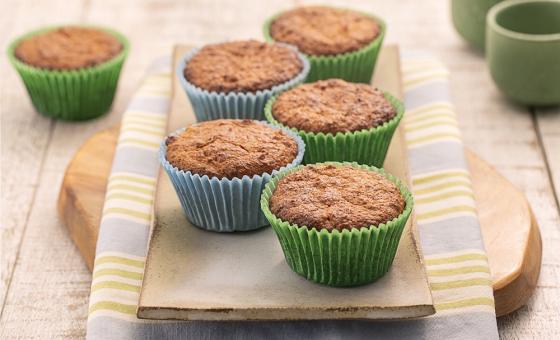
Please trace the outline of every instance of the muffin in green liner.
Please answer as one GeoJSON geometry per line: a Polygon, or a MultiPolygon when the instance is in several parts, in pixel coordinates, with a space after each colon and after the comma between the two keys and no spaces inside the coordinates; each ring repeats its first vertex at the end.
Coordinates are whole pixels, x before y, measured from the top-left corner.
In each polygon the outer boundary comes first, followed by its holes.
{"type": "Polygon", "coordinates": [[[63,26],[49,27],[28,33],[14,40],[9,46],[7,52],[9,60],[18,72],[27,90],[33,104],[37,111],[46,116],[64,120],[85,120],[95,118],[109,111],[113,101],[122,67],[129,50],[129,42],[123,35],[115,31],[105,28],[90,26],[72,25],[71,27],[95,29],[104,32],[117,39],[121,46],[120,51],[108,60],[92,66],[73,69],[60,69],[36,67],[21,60],[15,54],[16,49],[22,41],[40,34],[56,30],[63,26]]]}
{"type": "MultiPolygon", "coordinates": [[[[323,79],[338,78],[353,82],[370,83],[385,34],[386,28],[385,22],[380,18],[370,14],[355,11],[355,13],[363,15],[374,20],[379,25],[379,32],[375,38],[366,45],[358,49],[343,53],[323,55],[319,54],[313,54],[302,52],[310,60],[311,69],[307,77],[306,82],[312,82],[323,79]]],[[[274,15],[266,20],[263,27],[263,32],[265,40],[270,41],[277,41],[271,36],[270,28],[273,22],[285,12],[281,12],[274,15]]],[[[322,8],[338,10],[334,7],[322,6],[322,8]]]]}
{"type": "Polygon", "coordinates": [[[371,165],[378,167],[382,167],[391,141],[395,131],[404,115],[404,105],[397,99],[385,91],[384,95],[396,111],[396,115],[391,119],[378,126],[357,131],[339,132],[335,133],[311,132],[301,130],[287,126],[277,121],[274,117],[272,111],[273,106],[278,96],[271,98],[265,106],[265,116],[268,122],[272,124],[292,129],[300,135],[306,144],[306,152],[304,158],[304,164],[309,164],[330,161],[339,161],[356,162],[360,164],[371,165]]]}
{"type": "Polygon", "coordinates": [[[362,285],[373,282],[388,272],[396,254],[401,236],[413,207],[413,198],[407,188],[397,179],[382,169],[345,162],[327,162],[335,166],[349,166],[375,172],[382,175],[396,185],[405,202],[404,210],[395,218],[385,223],[365,227],[346,229],[318,229],[312,226],[301,226],[284,221],[279,218],[271,212],[270,205],[271,198],[277,188],[278,183],[283,177],[305,167],[301,166],[280,172],[267,184],[261,197],[261,208],[277,235],[287,262],[293,271],[314,282],[331,286],[341,287],[362,285]]]}

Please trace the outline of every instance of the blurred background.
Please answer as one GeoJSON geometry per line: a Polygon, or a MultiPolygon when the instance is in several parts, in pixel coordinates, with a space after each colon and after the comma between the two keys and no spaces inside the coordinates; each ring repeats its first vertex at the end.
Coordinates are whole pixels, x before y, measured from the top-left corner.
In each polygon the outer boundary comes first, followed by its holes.
{"type": "Polygon", "coordinates": [[[91,134],[119,123],[121,114],[147,67],[154,58],[171,53],[173,45],[180,42],[196,45],[238,38],[254,38],[262,40],[262,24],[265,18],[280,10],[300,5],[315,3],[336,5],[373,13],[385,19],[389,27],[385,44],[398,43],[402,51],[425,50],[440,58],[450,70],[452,94],[465,144],[494,166],[526,194],[536,214],[544,240],[543,264],[539,287],[527,306],[498,320],[502,338],[553,337],[560,323],[560,307],[547,301],[557,301],[560,273],[560,238],[557,192],[560,179],[560,112],[558,108],[532,109],[512,104],[497,90],[488,73],[482,54],[472,49],[461,39],[452,26],[448,0],[422,0],[267,1],[213,0],[124,0],[114,1],[92,0],[3,0],[0,4],[1,45],[5,48],[12,39],[28,31],[48,24],[93,23],[114,28],[129,37],[131,50],[123,71],[112,111],[99,119],[82,123],[55,121],[35,113],[19,78],[4,56],[0,61],[1,72],[2,212],[0,255],[0,303],[3,307],[0,323],[0,338],[9,338],[17,334],[26,337],[84,337],[91,275],[57,217],[56,200],[66,165],[78,148],[91,134]]]}

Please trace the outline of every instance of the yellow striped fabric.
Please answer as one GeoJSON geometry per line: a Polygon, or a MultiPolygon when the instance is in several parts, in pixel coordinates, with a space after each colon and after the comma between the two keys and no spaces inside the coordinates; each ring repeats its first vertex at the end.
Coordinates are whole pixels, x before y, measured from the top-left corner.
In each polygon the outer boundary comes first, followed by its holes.
{"type": "Polygon", "coordinates": [[[416,205],[417,219],[422,222],[434,221],[460,215],[476,216],[475,202],[469,175],[467,171],[463,169],[447,169],[449,170],[420,174],[412,177],[413,189],[416,205]]]}
{"type": "Polygon", "coordinates": [[[429,203],[444,200],[448,198],[455,197],[463,196],[468,197],[474,200],[474,196],[472,192],[467,190],[457,190],[455,191],[450,191],[438,194],[430,195],[428,195],[423,198],[416,199],[415,202],[418,204],[429,203]]]}
{"type": "MultiPolygon", "coordinates": [[[[89,311],[90,317],[105,316],[137,322],[136,309],[144,270],[145,258],[122,252],[97,252],[93,271],[89,311]]],[[[170,96],[171,81],[170,72],[149,75],[143,82],[135,95],[135,99],[141,102],[152,103],[148,107],[157,107],[153,113],[150,109],[142,110],[142,105],[135,105],[127,110],[123,116],[118,143],[118,148],[125,147],[156,152],[165,134],[167,116],[161,113],[161,104],[166,102],[161,100],[170,96]]],[[[106,219],[120,219],[119,224],[123,225],[130,221],[137,224],[128,224],[126,228],[141,228],[140,235],[144,234],[151,222],[156,180],[154,176],[147,176],[125,171],[113,171],[108,182],[105,204],[103,210],[102,225],[106,219]]],[[[136,152],[132,149],[124,152],[136,152]]]]}
{"type": "MultiPolygon", "coordinates": [[[[421,136],[415,138],[409,137],[407,140],[407,146],[412,147],[437,142],[443,141],[447,141],[460,142],[461,140],[460,134],[457,132],[438,132],[436,133],[431,133],[421,136]]],[[[409,135],[413,132],[411,132],[407,135],[409,135]]]]}
{"type": "Polygon", "coordinates": [[[441,258],[435,257],[426,258],[425,263],[429,266],[444,264],[451,264],[460,263],[472,260],[487,261],[487,256],[482,253],[465,253],[467,254],[453,255],[455,256],[445,257],[441,258]]]}
{"type": "MultiPolygon", "coordinates": [[[[482,249],[462,249],[456,251],[440,253],[431,253],[425,257],[425,263],[437,313],[455,313],[468,310],[473,310],[493,313],[494,306],[491,275],[487,257],[482,249]]],[[[449,168],[412,174],[412,179],[416,216],[421,228],[435,222],[445,222],[454,218],[476,218],[476,208],[469,173],[461,164],[461,168],[449,168]]],[[[462,144],[461,137],[453,105],[444,101],[434,101],[407,111],[404,119],[405,135],[409,149],[421,151],[423,147],[441,143],[462,144]]],[[[403,63],[404,84],[407,91],[435,82],[445,81],[449,75],[443,65],[430,59],[403,63]]],[[[463,150],[461,145],[458,149],[463,150]]]]}
{"type": "Polygon", "coordinates": [[[449,74],[446,70],[434,70],[432,72],[414,76],[415,77],[405,77],[403,84],[404,89],[408,91],[414,87],[423,85],[425,83],[434,81],[439,79],[446,80],[449,74]]]}
{"type": "Polygon", "coordinates": [[[427,272],[429,276],[449,276],[462,274],[477,273],[485,273],[490,274],[489,267],[482,265],[477,266],[468,266],[455,268],[441,269],[436,269],[428,270],[427,272]]]}
{"type": "Polygon", "coordinates": [[[166,116],[156,113],[152,113],[135,110],[128,110],[123,116],[122,124],[119,139],[119,146],[133,146],[150,149],[158,149],[165,132],[166,122],[166,116]]]}
{"type": "Polygon", "coordinates": [[[169,73],[163,73],[161,74],[157,74],[151,75],[146,78],[138,90],[137,89],[136,95],[146,96],[163,97],[167,97],[171,96],[171,90],[169,84],[171,81],[169,73]]]}
{"type": "Polygon", "coordinates": [[[470,181],[463,179],[456,179],[454,180],[444,181],[437,183],[435,183],[430,186],[426,186],[421,189],[415,190],[416,195],[433,194],[442,190],[457,188],[461,188],[470,189],[470,181]]]}
{"type": "Polygon", "coordinates": [[[96,312],[105,310],[106,311],[114,311],[120,313],[127,314],[135,317],[136,313],[137,305],[135,304],[125,304],[119,303],[112,301],[101,301],[90,305],[89,310],[90,315],[96,312]]]}
{"type": "Polygon", "coordinates": [[[425,262],[437,312],[446,312],[464,308],[475,308],[479,310],[484,310],[493,311],[494,305],[492,297],[492,282],[487,257],[482,250],[468,249],[463,251],[451,253],[426,256],[425,262]],[[469,297],[461,299],[457,299],[458,296],[469,297]]]}
{"type": "Polygon", "coordinates": [[[145,258],[123,253],[109,252],[107,253],[98,254],[95,261],[94,270],[92,277],[92,282],[89,314],[104,315],[115,315],[115,313],[125,314],[135,318],[137,302],[139,297],[144,268],[145,258]]]}
{"type": "Polygon", "coordinates": [[[106,255],[100,254],[96,256],[95,265],[96,267],[105,264],[115,264],[128,266],[138,268],[144,268],[145,263],[143,259],[133,258],[128,257],[127,254],[121,256],[117,255],[106,255]]]}
{"type": "Polygon", "coordinates": [[[148,224],[151,220],[151,215],[156,182],[154,178],[140,176],[135,174],[122,172],[114,173],[110,178],[107,188],[106,199],[103,212],[103,217],[111,217],[118,216],[126,218],[132,218],[148,224]]]}
{"type": "Polygon", "coordinates": [[[440,208],[436,210],[427,211],[416,214],[419,221],[429,220],[435,218],[446,218],[453,214],[476,214],[476,208],[466,205],[456,205],[444,208],[440,208]]]}
{"type": "Polygon", "coordinates": [[[429,183],[433,181],[441,180],[454,177],[464,178],[469,179],[469,175],[467,171],[461,169],[459,170],[448,170],[444,172],[438,172],[430,174],[415,175],[412,179],[414,186],[418,186],[424,184],[429,183]]]}
{"type": "Polygon", "coordinates": [[[452,309],[458,309],[466,307],[479,306],[487,306],[494,309],[494,301],[492,298],[484,297],[479,297],[477,298],[473,298],[454,301],[443,303],[439,303],[435,305],[436,310],[439,312],[452,309]]]}
{"type": "Polygon", "coordinates": [[[93,279],[95,279],[99,277],[107,275],[125,277],[123,278],[128,278],[132,279],[141,280],[143,276],[143,274],[139,272],[135,272],[121,269],[114,269],[106,268],[108,269],[104,269],[96,270],[94,274],[93,275],[93,279]]]}
{"type": "Polygon", "coordinates": [[[451,104],[443,102],[436,102],[410,110],[408,110],[404,118],[405,134],[408,147],[417,147],[428,144],[443,141],[449,141],[457,143],[461,143],[461,137],[456,118],[451,104]]]}

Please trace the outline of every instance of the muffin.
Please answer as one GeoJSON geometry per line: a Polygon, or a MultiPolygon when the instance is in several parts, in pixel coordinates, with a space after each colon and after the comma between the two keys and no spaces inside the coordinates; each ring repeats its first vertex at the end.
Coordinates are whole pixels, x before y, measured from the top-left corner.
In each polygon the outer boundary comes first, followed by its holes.
{"type": "Polygon", "coordinates": [[[44,29],[30,33],[18,39],[11,44],[8,50],[9,57],[22,79],[37,111],[50,117],[68,120],[82,120],[97,117],[110,110],[116,89],[120,72],[128,51],[128,41],[117,32],[100,28],[77,26],[65,26],[44,29]]]}
{"type": "Polygon", "coordinates": [[[31,66],[44,69],[57,70],[67,70],[78,69],[96,66],[113,58],[124,48],[117,38],[106,32],[92,28],[80,27],[63,27],[51,31],[33,36],[23,40],[18,44],[15,50],[15,56],[21,61],[31,66]]]}
{"type": "Polygon", "coordinates": [[[262,120],[264,106],[267,100],[274,95],[298,84],[303,83],[309,71],[309,61],[294,48],[287,45],[266,43],[253,40],[246,41],[236,41],[204,46],[200,49],[196,49],[187,54],[177,68],[177,74],[189,98],[198,121],[202,121],[226,118],[249,119],[262,120]]]}
{"type": "Polygon", "coordinates": [[[253,230],[268,224],[259,207],[259,199],[262,190],[273,174],[283,169],[291,168],[301,163],[304,151],[304,144],[300,137],[291,131],[272,126],[266,123],[252,120],[232,120],[222,119],[195,124],[166,138],[160,149],[160,160],[176,190],[187,218],[195,225],[203,229],[224,232],[253,230]]]}
{"type": "Polygon", "coordinates": [[[264,190],[261,200],[261,208],[277,234],[287,262],[295,272],[314,282],[334,286],[354,286],[373,282],[385,274],[391,265],[397,250],[399,241],[411,211],[413,203],[411,195],[402,183],[381,169],[350,163],[330,163],[302,166],[283,171],[274,177],[264,190]]]}
{"type": "Polygon", "coordinates": [[[307,150],[304,160],[306,164],[328,161],[347,161],[382,167],[393,134],[404,114],[403,105],[391,95],[366,84],[350,83],[340,79],[329,79],[301,85],[270,99],[265,108],[265,115],[269,123],[289,128],[299,133],[307,145],[307,150]]]}
{"type": "Polygon", "coordinates": [[[385,25],[381,20],[373,16],[345,9],[320,6],[309,6],[296,8],[279,14],[266,21],[264,28],[265,40],[287,43],[294,45],[310,59],[311,69],[307,81],[311,82],[322,79],[339,78],[354,82],[370,83],[378,54],[384,37],[385,25]]]}

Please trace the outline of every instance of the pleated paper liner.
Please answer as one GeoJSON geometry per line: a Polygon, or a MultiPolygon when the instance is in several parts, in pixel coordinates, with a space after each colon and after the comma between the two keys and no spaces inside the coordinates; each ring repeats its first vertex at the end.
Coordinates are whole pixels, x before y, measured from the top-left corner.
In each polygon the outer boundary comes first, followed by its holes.
{"type": "Polygon", "coordinates": [[[362,285],[373,282],[383,276],[389,269],[395,257],[400,238],[413,207],[413,200],[409,191],[398,179],[381,169],[353,163],[327,162],[337,166],[350,166],[374,171],[381,174],[397,185],[406,202],[405,210],[396,218],[386,223],[375,226],[330,231],[291,224],[278,218],[270,211],[269,202],[275,190],[279,180],[288,174],[303,168],[300,166],[280,172],[266,185],[261,198],[261,208],[276,233],[288,264],[293,271],[314,282],[331,286],[341,287],[362,285]]]}
{"type": "MultiPolygon", "coordinates": [[[[219,93],[205,90],[198,87],[186,80],[183,72],[187,63],[201,49],[194,49],[187,53],[184,57],[178,64],[176,70],[176,74],[183,88],[187,94],[198,122],[210,120],[223,119],[245,119],[264,120],[263,110],[265,105],[269,98],[304,82],[309,73],[310,67],[309,62],[305,56],[298,52],[298,55],[303,65],[301,72],[291,79],[270,89],[244,93],[238,92],[219,93]]],[[[285,46],[293,49],[297,51],[295,47],[286,44],[285,46]]]]}
{"type": "MultiPolygon", "coordinates": [[[[294,128],[290,129],[298,133],[302,138],[306,145],[306,150],[303,162],[305,164],[310,164],[331,161],[339,161],[356,162],[360,164],[372,165],[378,167],[382,167],[384,161],[393,135],[404,114],[404,105],[397,99],[385,91],[384,95],[397,112],[395,117],[382,125],[370,129],[350,132],[339,132],[333,135],[332,133],[320,133],[308,132],[294,128]]],[[[273,116],[272,111],[272,107],[277,97],[274,97],[270,99],[265,107],[265,116],[268,122],[275,125],[289,128],[276,120],[273,116]]]]}
{"type": "Polygon", "coordinates": [[[38,68],[21,62],[15,55],[15,49],[21,41],[35,35],[53,30],[60,27],[50,27],[31,32],[20,37],[11,43],[7,52],[10,61],[16,69],[25,85],[35,109],[43,115],[58,119],[75,121],[96,118],[110,110],[116,90],[121,69],[129,50],[129,42],[122,34],[106,28],[80,25],[79,27],[87,27],[102,30],[116,37],[123,46],[120,53],[108,61],[92,67],[74,70],[51,70],[38,68]]]}
{"type": "MultiPolygon", "coordinates": [[[[171,164],[166,158],[167,147],[164,139],[160,147],[159,158],[175,189],[187,218],[194,225],[202,229],[219,232],[247,231],[256,229],[269,225],[260,208],[260,196],[265,186],[278,171],[292,168],[300,164],[303,158],[305,146],[301,138],[293,132],[286,129],[282,129],[296,140],[298,147],[297,157],[289,164],[271,173],[264,173],[260,175],[237,177],[232,179],[203,176],[179,169],[171,164]]],[[[178,135],[185,130],[181,129],[170,135],[178,135]]],[[[276,129],[280,129],[265,122],[259,122],[276,129]]]]}
{"type": "MultiPolygon", "coordinates": [[[[384,21],[377,17],[367,13],[359,12],[362,14],[372,18],[379,24],[380,28],[379,35],[370,43],[361,49],[343,54],[318,56],[305,54],[309,60],[311,65],[311,69],[307,78],[306,82],[313,82],[319,80],[337,78],[346,80],[351,82],[370,83],[371,81],[377,59],[380,52],[386,29],[386,25],[384,21]]],[[[283,13],[278,13],[265,21],[263,28],[264,37],[266,41],[275,42],[270,33],[270,27],[272,22],[283,13]]]]}

